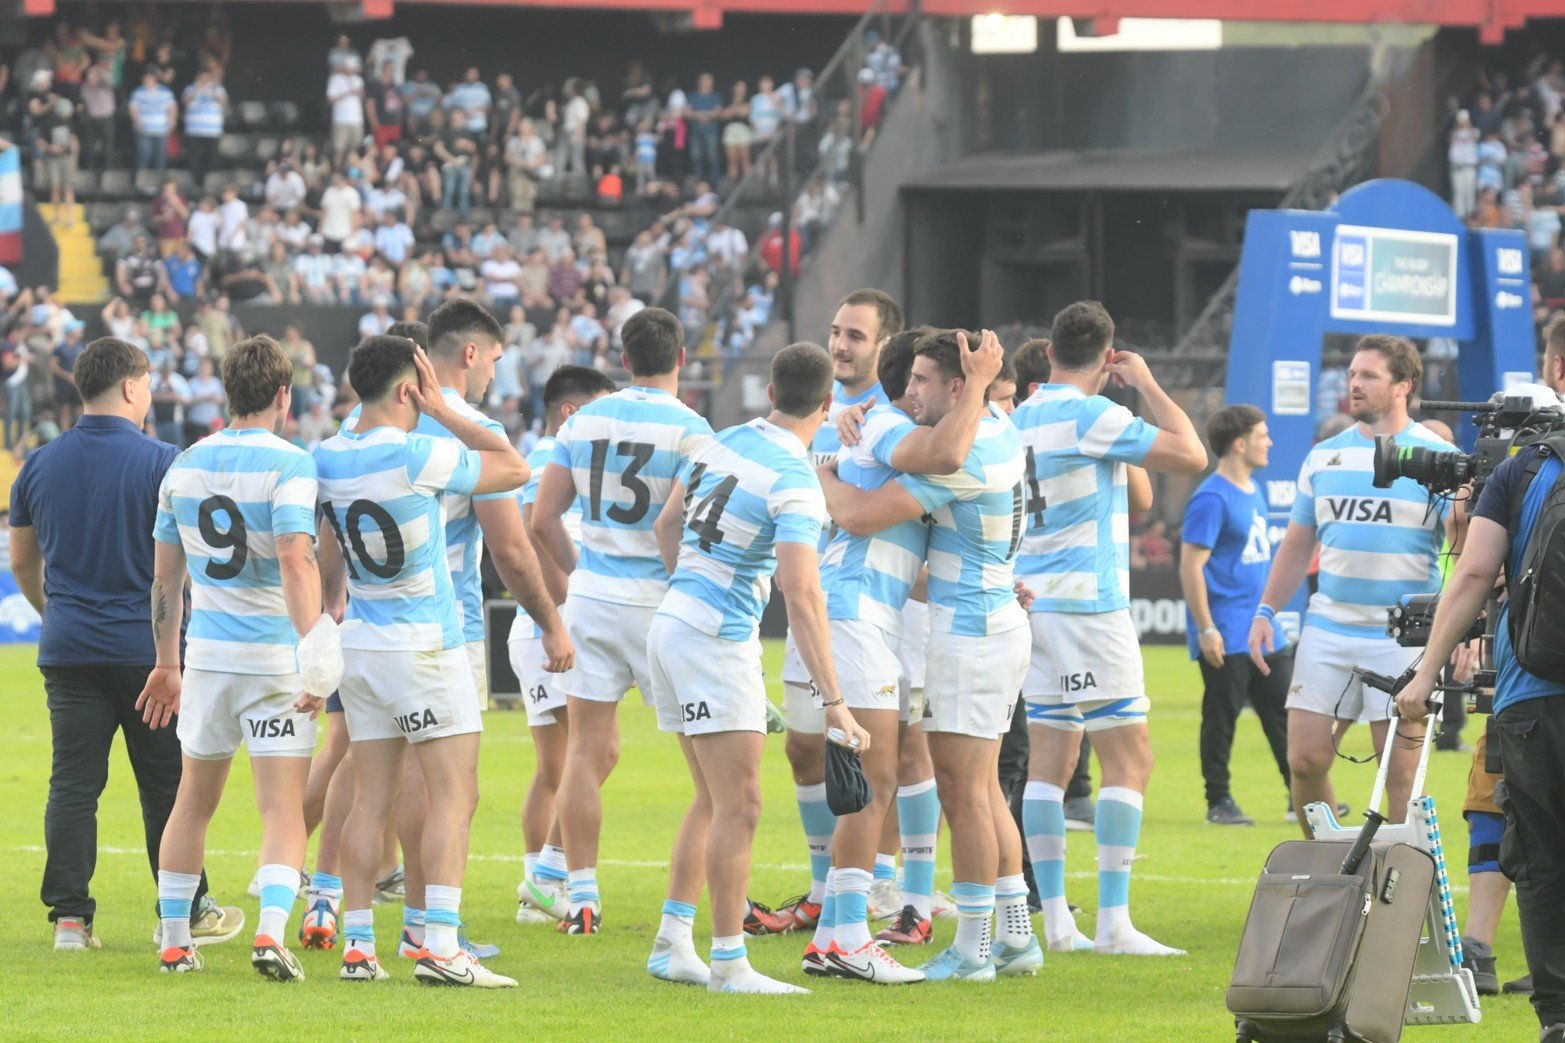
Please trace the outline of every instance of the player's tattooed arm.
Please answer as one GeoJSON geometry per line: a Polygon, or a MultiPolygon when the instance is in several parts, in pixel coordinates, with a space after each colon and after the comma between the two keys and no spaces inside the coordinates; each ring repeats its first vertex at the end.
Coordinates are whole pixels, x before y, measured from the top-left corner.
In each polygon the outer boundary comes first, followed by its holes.
{"type": "Polygon", "coordinates": [[[301,637],[310,632],[322,614],[324,600],[313,535],[295,531],[277,534],[275,543],[285,602],[296,633],[301,637]]]}
{"type": "Polygon", "coordinates": [[[167,725],[178,711],[181,691],[180,660],[180,626],[183,616],[183,594],[186,577],[186,558],[182,545],[160,541],[156,543],[152,584],[150,590],[150,614],[156,652],[156,664],[150,672],[145,686],[136,703],[136,709],[142,712],[144,722],[154,729],[167,725]]]}

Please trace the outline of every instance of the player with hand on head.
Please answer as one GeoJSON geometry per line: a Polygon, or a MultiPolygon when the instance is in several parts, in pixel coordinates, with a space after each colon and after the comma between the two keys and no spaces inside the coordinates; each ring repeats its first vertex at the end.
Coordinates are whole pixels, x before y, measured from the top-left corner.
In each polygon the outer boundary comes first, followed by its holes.
{"type": "MultiPolygon", "coordinates": [[[[1021,533],[1020,505],[1025,464],[1015,430],[999,408],[987,407],[974,443],[957,470],[947,475],[902,474],[873,490],[861,490],[841,480],[831,467],[820,469],[822,484],[833,521],[853,535],[869,535],[929,515],[929,601],[931,621],[923,723],[951,836],[955,902],[959,919],[956,942],[921,968],[928,980],[992,981],[998,972],[1029,973],[1043,962],[1028,925],[1025,886],[1017,908],[1001,908],[1001,960],[991,957],[991,921],[996,912],[996,881],[1021,878],[1021,841],[997,781],[998,738],[1007,731],[1027,660],[1026,613],[1018,602],[1012,573],[1021,533]]],[[[917,425],[937,426],[967,396],[968,368],[961,354],[984,339],[978,334],[943,329],[918,340],[907,393],[917,425]]],[[[998,366],[976,379],[980,402],[998,366]]]]}
{"type": "MultiPolygon", "coordinates": [[[[831,842],[836,823],[825,798],[825,745],[818,693],[790,634],[785,644],[783,671],[787,730],[785,750],[794,776],[796,795],[811,866],[811,885],[808,892],[787,902],[773,914],[759,906],[752,908],[745,928],[752,934],[815,929],[821,914],[831,860],[831,842]]],[[[865,409],[888,401],[878,379],[878,356],[890,337],[902,331],[904,321],[900,308],[889,295],[874,289],[858,289],[843,298],[831,322],[827,350],[832,360],[834,381],[828,419],[813,436],[810,447],[813,462],[818,466],[834,461],[842,444],[834,422],[843,410],[856,406],[865,409]]],[[[824,532],[818,551],[824,553],[827,542],[824,532]]]]}
{"type": "Polygon", "coordinates": [[[618,705],[632,684],[640,688],[645,702],[652,701],[644,636],[667,589],[668,573],[652,529],[681,465],[713,434],[709,423],[677,399],[679,372],[685,361],[684,330],[675,316],[661,308],[647,308],[633,315],[622,327],[623,361],[631,374],[633,385],[585,405],[560,427],[549,463],[540,477],[532,512],[532,530],[570,584],[563,612],[577,653],[574,667],[560,677],[556,686],[565,693],[571,726],[555,805],[569,871],[570,916],[558,926],[563,934],[597,934],[602,913],[597,871],[602,812],[600,791],[618,758],[618,705]],[[578,502],[582,510],[580,562],[564,516],[578,502]]]}
{"type": "MultiPolygon", "coordinates": [[[[565,918],[569,913],[568,872],[554,803],[565,758],[569,723],[565,694],[557,687],[558,674],[547,670],[541,627],[520,607],[510,629],[508,644],[510,663],[519,681],[529,725],[537,754],[537,766],[523,805],[521,821],[525,848],[525,872],[518,889],[517,922],[551,922],[565,918]]],[[[532,474],[519,496],[524,527],[534,543],[546,585],[556,604],[563,604],[567,593],[567,577],[539,543],[531,525],[539,480],[553,452],[559,427],[582,407],[616,390],[614,382],[596,369],[565,364],[553,372],[544,386],[545,434],[526,457],[532,474]]],[[[581,509],[573,502],[563,521],[579,549],[581,509]]]]}
{"type": "MultiPolygon", "coordinates": [[[[1449,452],[1455,448],[1409,418],[1408,401],[1421,385],[1422,364],[1411,340],[1389,335],[1369,335],[1358,340],[1348,373],[1352,427],[1314,446],[1301,468],[1290,519],[1249,632],[1249,656],[1263,676],[1271,670],[1266,658],[1278,648],[1273,621],[1301,585],[1318,544],[1320,551],[1319,589],[1311,598],[1298,643],[1288,699],[1288,755],[1293,803],[1306,836],[1311,834],[1302,809],[1314,802],[1336,806],[1330,775],[1341,733],[1357,719],[1368,719],[1377,755],[1392,724],[1392,700],[1366,688],[1352,669],[1356,666],[1396,678],[1421,655],[1418,649],[1401,648],[1386,632],[1387,610],[1405,595],[1437,592],[1441,584],[1440,557],[1444,542],[1456,545],[1456,522],[1450,500],[1433,501],[1417,482],[1404,476],[1385,489],[1373,485],[1374,435],[1393,434],[1398,443],[1449,452]]],[[[1418,757],[1417,743],[1397,743],[1387,777],[1388,815],[1393,823],[1404,819],[1418,757]]]]}
{"type": "Polygon", "coordinates": [[[1030,610],[1032,656],[1023,691],[1028,708],[1030,763],[1023,803],[1024,831],[1041,899],[1049,948],[1057,953],[1088,949],[1111,954],[1174,955],[1182,951],[1159,944],[1133,927],[1128,910],[1130,869],[1139,837],[1144,794],[1153,764],[1146,723],[1147,704],[1138,636],[1129,609],[1129,511],[1135,467],[1192,475],[1206,468],[1207,454],[1190,419],[1155,381],[1141,356],[1113,348],[1114,322],[1100,303],[1082,300],[1057,314],[1046,354],[1051,366],[1050,383],[1039,386],[1011,416],[1026,452],[1025,521],[1018,572],[1036,595],[1030,610]],[[1099,855],[1099,903],[1096,936],[1091,942],[1078,931],[1064,891],[1064,789],[1076,766],[1082,730],[1090,732],[1104,771],[1095,824],[1099,855]],[[1141,393],[1155,422],[1151,425],[1100,394],[1110,380],[1141,393]]]}
{"type": "Polygon", "coordinates": [[[344,638],[346,669],[340,688],[351,745],[357,797],[344,828],[344,980],[387,978],[376,957],[371,901],[382,833],[403,776],[403,759],[409,744],[420,762],[428,803],[420,854],[425,883],[426,939],[416,955],[414,977],[422,982],[494,988],[514,986],[516,981],[492,973],[459,946],[461,884],[465,870],[469,827],[477,798],[477,766],[481,711],[467,655],[460,608],[447,560],[443,498],[515,490],[527,481],[527,465],[504,437],[467,418],[450,400],[421,348],[405,337],[368,337],[349,355],[348,378],[363,402],[358,425],[323,442],[315,451],[322,511],[322,568],[330,591],[348,584],[348,619],[361,624],[344,638]],[[415,433],[422,415],[441,425],[454,438],[437,438],[415,433]]]}
{"type": "MultiPolygon", "coordinates": [[[[898,789],[902,733],[910,718],[900,683],[903,667],[897,655],[905,605],[923,567],[929,543],[928,527],[919,517],[864,536],[837,529],[822,560],[822,582],[827,594],[835,670],[847,705],[873,738],[875,746],[862,760],[874,797],[863,811],[838,818],[823,913],[803,959],[806,971],[881,983],[921,981],[922,973],[902,967],[871,936],[866,918],[883,825],[898,789]]],[[[907,393],[918,336],[895,335],[882,350],[879,369],[883,388],[896,396],[890,404],[870,410],[854,446],[839,453],[836,472],[843,482],[859,490],[873,490],[895,480],[899,474],[947,474],[962,467],[978,434],[981,419],[989,414],[986,390],[1002,368],[1003,352],[996,335],[986,330],[970,351],[964,333],[957,336],[963,388],[954,405],[934,425],[918,426],[910,417],[907,393]]],[[[920,940],[928,938],[930,909],[928,892],[920,898],[910,897],[898,910],[911,909],[920,940]]],[[[926,836],[922,845],[933,848],[933,836],[926,836]]]]}
{"type": "Polygon", "coordinates": [[[207,829],[222,797],[234,754],[242,744],[248,749],[262,824],[259,919],[250,962],[259,973],[279,981],[304,979],[304,969],[283,943],[289,913],[297,894],[307,841],[302,801],[316,739],[315,718],[343,672],[337,624],[324,613],[315,546],[316,467],[309,454],[279,437],[291,403],[292,367],[286,352],[270,337],[258,336],[236,344],[223,359],[223,382],[232,413],[231,424],[178,456],[162,482],[154,533],[157,543],[151,599],[157,662],[135,706],[153,728],[166,726],[176,712],[184,765],[176,802],[162,837],[158,878],[162,971],[180,973],[202,970],[203,961],[190,936],[190,913],[201,872],[207,829]],[[180,640],[188,563],[192,610],[183,676],[180,670],[180,640]]]}
{"type": "Polygon", "coordinates": [[[694,798],[676,839],[662,924],[647,968],[665,980],[707,984],[710,991],[730,993],[802,993],[808,991],[765,976],[750,966],[744,941],[751,849],[761,810],[760,766],[765,736],[765,690],[758,631],[773,572],[777,574],[800,655],[822,692],[825,723],[832,740],[867,754],[875,747],[871,734],[857,723],[836,684],[816,550],[825,519],[824,501],[806,449],[828,413],[831,386],[828,356],[818,345],[799,342],[784,349],[772,360],[771,415],[725,430],[695,450],[683,466],[656,524],[657,539],[671,580],[648,634],[648,658],[660,731],[678,733],[695,786],[694,798]],[[704,876],[711,893],[713,929],[710,969],[696,957],[690,931],[704,876]]]}

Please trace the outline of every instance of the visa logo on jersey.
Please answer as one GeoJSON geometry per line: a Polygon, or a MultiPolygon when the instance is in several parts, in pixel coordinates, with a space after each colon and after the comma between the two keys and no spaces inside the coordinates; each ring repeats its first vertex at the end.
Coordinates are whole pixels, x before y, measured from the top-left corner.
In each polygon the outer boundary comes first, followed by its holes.
{"type": "Polygon", "coordinates": [[[1329,520],[1352,522],[1392,523],[1393,519],[1389,501],[1379,498],[1339,497],[1323,497],[1321,502],[1329,520]]]}
{"type": "Polygon", "coordinates": [[[436,727],[439,722],[431,709],[425,708],[405,714],[395,716],[394,721],[399,730],[405,734],[410,735],[436,727]]]}
{"type": "Polygon", "coordinates": [[[1313,231],[1291,230],[1289,233],[1292,255],[1297,258],[1308,258],[1312,259],[1321,257],[1321,242],[1319,232],[1313,231]]]}
{"type": "Polygon", "coordinates": [[[1083,673],[1067,674],[1060,676],[1060,684],[1063,692],[1079,692],[1091,688],[1097,687],[1098,683],[1093,672],[1088,671],[1083,673]]]}
{"type": "Polygon", "coordinates": [[[268,719],[247,719],[251,739],[257,739],[296,738],[295,724],[292,716],[268,719]]]}

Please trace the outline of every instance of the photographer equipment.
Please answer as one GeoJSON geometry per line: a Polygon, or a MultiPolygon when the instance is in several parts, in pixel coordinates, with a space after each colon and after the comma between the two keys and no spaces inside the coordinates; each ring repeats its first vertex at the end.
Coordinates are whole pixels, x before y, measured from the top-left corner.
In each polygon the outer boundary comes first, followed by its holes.
{"type": "MultiPolygon", "coordinates": [[[[1464,967],[1433,797],[1422,795],[1434,729],[1426,727],[1405,823],[1391,825],[1379,811],[1397,732],[1393,722],[1387,733],[1366,820],[1358,830],[1337,823],[1328,805],[1315,802],[1304,809],[1315,840],[1285,842],[1272,851],[1260,876],[1242,938],[1227,999],[1239,1041],[1284,1039],[1396,1043],[1404,1025],[1477,1023],[1482,1015],[1470,970],[1464,967]]],[[[1373,687],[1392,693],[1406,680],[1359,670],[1358,677],[1373,687]]]]}
{"type": "MultiPolygon", "coordinates": [[[[1489,714],[1492,710],[1496,672],[1493,665],[1493,646],[1494,628],[1501,612],[1498,595],[1490,595],[1484,616],[1474,622],[1460,641],[1480,640],[1480,664],[1469,683],[1461,684],[1442,684],[1437,689],[1443,693],[1463,696],[1468,713],[1489,714]]],[[[1405,595],[1388,610],[1387,632],[1402,648],[1426,648],[1438,602],[1439,594],[1405,595]]],[[[1358,671],[1373,687],[1382,688],[1366,672],[1358,671]]]]}
{"type": "MultiPolygon", "coordinates": [[[[1521,561],[1520,575],[1509,577],[1511,587],[1508,618],[1509,634],[1518,665],[1530,675],[1549,681],[1565,681],[1565,598],[1565,481],[1557,481],[1539,510],[1521,561]]],[[[1519,532],[1526,492],[1550,455],[1565,457],[1565,432],[1556,432],[1543,439],[1534,458],[1527,465],[1511,501],[1510,532],[1519,532]]]]}
{"type": "Polygon", "coordinates": [[[1388,489],[1397,478],[1409,477],[1436,495],[1450,495],[1472,482],[1474,498],[1494,469],[1517,449],[1536,442],[1555,431],[1565,429],[1565,413],[1555,392],[1540,385],[1519,385],[1504,392],[1498,392],[1487,402],[1423,400],[1422,408],[1427,411],[1472,412],[1479,430],[1473,453],[1433,450],[1421,447],[1397,445],[1393,435],[1375,435],[1373,485],[1388,489]]]}

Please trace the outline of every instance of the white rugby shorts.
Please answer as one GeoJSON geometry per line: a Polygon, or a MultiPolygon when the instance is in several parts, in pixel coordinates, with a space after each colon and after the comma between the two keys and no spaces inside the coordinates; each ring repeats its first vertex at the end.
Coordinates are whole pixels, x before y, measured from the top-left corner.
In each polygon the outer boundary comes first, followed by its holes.
{"type": "Polygon", "coordinates": [[[732,641],[709,635],[669,615],[656,615],[648,633],[648,661],[659,730],[689,736],[746,731],[766,733],[766,697],[762,661],[762,647],[758,636],[744,641],[732,641]]]}
{"type": "Polygon", "coordinates": [[[486,646],[483,640],[473,641],[465,645],[479,706],[483,710],[488,710],[490,703],[490,692],[486,646]]]}
{"type": "Polygon", "coordinates": [[[1144,722],[1149,706],[1145,693],[1143,661],[1137,633],[1129,609],[1103,613],[1031,612],[1029,618],[1031,637],[1031,660],[1023,688],[1029,722],[1067,731],[1095,731],[1144,722]]]}
{"type": "Polygon", "coordinates": [[[1347,721],[1382,721],[1390,718],[1395,705],[1390,695],[1365,687],[1351,669],[1356,666],[1392,677],[1400,675],[1418,658],[1421,649],[1400,647],[1390,636],[1349,636],[1306,624],[1302,629],[1294,659],[1293,674],[1286,703],[1288,709],[1299,709],[1347,721]]]}
{"type": "Polygon", "coordinates": [[[983,636],[963,635],[940,631],[931,632],[928,644],[922,725],[925,733],[950,733],[995,740],[1009,730],[1014,707],[1027,669],[1029,637],[1026,626],[983,636]]]}
{"type": "Polygon", "coordinates": [[[560,609],[576,651],[572,669],[559,676],[556,684],[566,695],[591,701],[619,703],[631,687],[639,687],[645,705],[653,706],[646,650],[646,637],[657,607],[617,604],[571,594],[560,609]]]}
{"type": "Polygon", "coordinates": [[[482,730],[481,711],[466,647],[434,651],[376,650],[344,649],[346,669],[339,689],[350,739],[356,741],[403,738],[412,743],[482,730]]]}
{"type": "Polygon", "coordinates": [[[824,711],[821,706],[821,698],[815,685],[804,666],[790,629],[785,640],[785,650],[782,677],[784,684],[784,714],[788,730],[805,734],[819,735],[824,733],[824,711]]]}
{"type": "Polygon", "coordinates": [[[315,749],[318,724],[308,716],[292,709],[304,689],[299,673],[284,675],[243,674],[187,669],[183,673],[182,692],[176,730],[184,754],[200,760],[222,760],[233,756],[242,744],[252,757],[267,756],[311,757],[315,749]]]}
{"type": "Polygon", "coordinates": [[[522,700],[530,727],[544,727],[558,723],[556,711],[566,708],[566,696],[557,683],[561,675],[544,670],[546,660],[542,640],[534,635],[534,623],[519,613],[513,626],[508,644],[509,662],[520,684],[522,700]]]}

